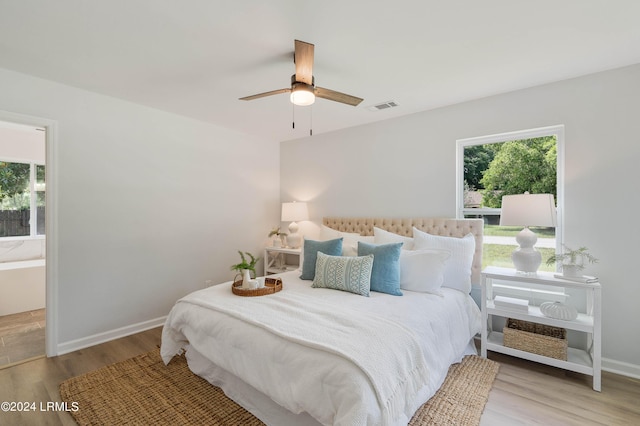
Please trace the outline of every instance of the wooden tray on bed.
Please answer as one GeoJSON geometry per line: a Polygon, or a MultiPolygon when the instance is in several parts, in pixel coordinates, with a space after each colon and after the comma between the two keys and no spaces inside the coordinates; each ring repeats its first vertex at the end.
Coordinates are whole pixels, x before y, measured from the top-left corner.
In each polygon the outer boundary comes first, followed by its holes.
{"type": "Polygon", "coordinates": [[[242,280],[234,281],[232,285],[232,292],[237,295],[247,297],[251,297],[267,295],[276,293],[282,290],[282,279],[278,278],[270,278],[266,277],[265,280],[265,286],[261,288],[255,289],[242,289],[242,280]]]}

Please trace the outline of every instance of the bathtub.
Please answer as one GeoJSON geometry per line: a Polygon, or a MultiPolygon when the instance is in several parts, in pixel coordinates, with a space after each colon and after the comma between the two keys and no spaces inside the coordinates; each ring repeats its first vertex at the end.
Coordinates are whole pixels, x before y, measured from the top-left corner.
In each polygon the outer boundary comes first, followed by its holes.
{"type": "Polygon", "coordinates": [[[19,261],[0,262],[0,316],[12,314],[44,308],[46,297],[46,262],[44,258],[19,261]]]}

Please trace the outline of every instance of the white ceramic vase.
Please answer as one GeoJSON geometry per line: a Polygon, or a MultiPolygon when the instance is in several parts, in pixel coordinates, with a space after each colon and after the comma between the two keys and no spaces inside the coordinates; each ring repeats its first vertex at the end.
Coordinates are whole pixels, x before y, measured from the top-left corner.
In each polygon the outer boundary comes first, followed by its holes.
{"type": "Polygon", "coordinates": [[[243,269],[242,272],[242,277],[243,279],[242,284],[242,288],[245,289],[249,288],[249,281],[251,280],[250,271],[249,269],[243,269]]]}
{"type": "Polygon", "coordinates": [[[569,264],[563,264],[562,267],[562,274],[569,277],[576,277],[580,276],[580,272],[581,268],[577,265],[569,264]]]}

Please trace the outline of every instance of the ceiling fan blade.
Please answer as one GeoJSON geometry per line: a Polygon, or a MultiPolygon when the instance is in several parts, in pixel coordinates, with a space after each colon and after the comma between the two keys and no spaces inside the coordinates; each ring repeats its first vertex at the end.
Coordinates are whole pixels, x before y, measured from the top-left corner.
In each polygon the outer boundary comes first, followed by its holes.
{"type": "Polygon", "coordinates": [[[278,94],[291,92],[291,88],[283,88],[285,89],[280,89],[262,93],[244,97],[238,99],[241,100],[246,100],[246,101],[260,98],[278,94]]]}
{"type": "Polygon", "coordinates": [[[305,83],[309,85],[313,85],[313,73],[314,51],[314,45],[299,40],[295,40],[295,48],[294,59],[296,71],[295,78],[296,81],[305,83]]]}
{"type": "Polygon", "coordinates": [[[344,103],[349,105],[356,106],[361,103],[364,99],[353,96],[332,90],[320,87],[316,87],[314,91],[316,96],[322,98],[333,101],[344,103]]]}

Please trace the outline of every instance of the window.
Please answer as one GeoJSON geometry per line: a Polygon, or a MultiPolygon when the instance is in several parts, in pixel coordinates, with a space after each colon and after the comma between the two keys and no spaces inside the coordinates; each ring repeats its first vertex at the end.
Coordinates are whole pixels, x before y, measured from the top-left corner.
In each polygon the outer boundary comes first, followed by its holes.
{"type": "Polygon", "coordinates": [[[45,235],[45,166],[33,163],[29,163],[5,161],[0,161],[0,237],[15,237],[45,235]]]}
{"type": "Polygon", "coordinates": [[[556,266],[547,266],[545,260],[554,253],[561,242],[563,188],[562,184],[563,166],[564,126],[554,126],[544,128],[466,139],[457,141],[457,214],[459,218],[483,218],[485,225],[483,253],[483,268],[490,265],[506,267],[514,267],[509,255],[517,245],[515,235],[523,228],[499,226],[501,199],[502,195],[522,193],[553,193],[556,201],[558,218],[558,228],[531,228],[538,236],[536,247],[542,252],[543,262],[539,269],[554,271],[556,266]]]}

